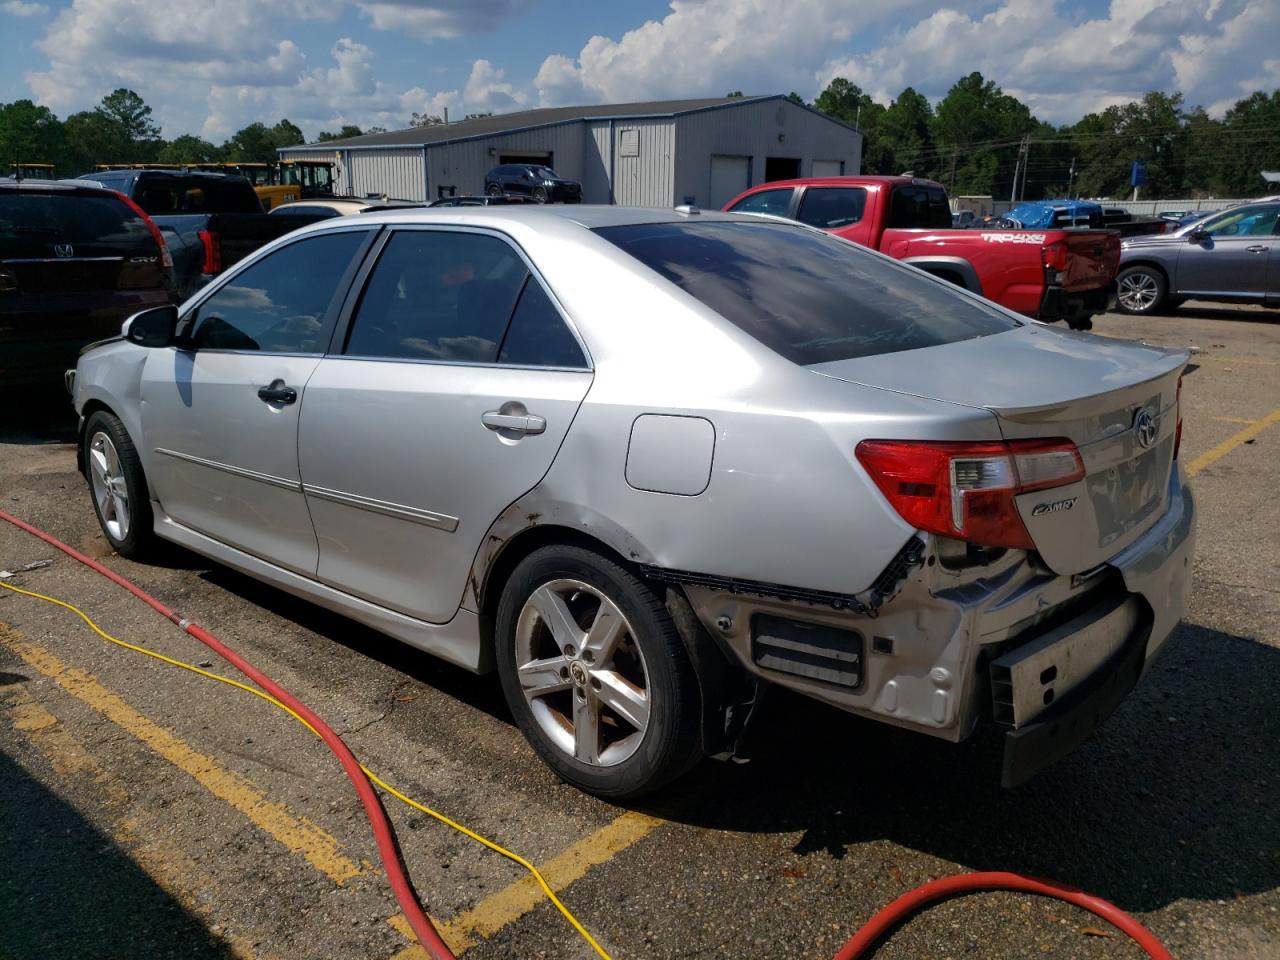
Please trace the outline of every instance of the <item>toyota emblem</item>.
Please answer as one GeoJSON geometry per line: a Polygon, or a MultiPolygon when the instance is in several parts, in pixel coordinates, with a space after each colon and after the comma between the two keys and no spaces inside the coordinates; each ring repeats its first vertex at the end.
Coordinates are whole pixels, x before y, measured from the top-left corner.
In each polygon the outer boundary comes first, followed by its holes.
{"type": "Polygon", "coordinates": [[[1138,411],[1134,419],[1134,431],[1139,445],[1143,448],[1150,448],[1156,441],[1158,434],[1158,422],[1156,417],[1148,410],[1144,408],[1138,411]]]}

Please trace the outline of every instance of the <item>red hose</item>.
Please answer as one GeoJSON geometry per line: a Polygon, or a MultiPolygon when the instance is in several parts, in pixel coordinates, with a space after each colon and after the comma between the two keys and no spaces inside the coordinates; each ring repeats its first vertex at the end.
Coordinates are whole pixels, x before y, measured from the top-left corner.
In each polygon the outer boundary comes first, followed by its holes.
{"type": "Polygon", "coordinates": [[[297,713],[316,731],[337,757],[356,790],[372,828],[381,860],[396,900],[420,943],[437,960],[455,960],[455,956],[441,937],[424,910],[411,886],[398,852],[389,821],[378,797],[351,751],[338,735],[308,707],[204,629],[182,618],[168,607],[122,576],[43,531],[1,510],[0,518],[35,536],[116,583],[144,602],[229,662],[262,689],[297,713]]]}
{"type": "MultiPolygon", "coordinates": [[[[392,828],[376,794],[350,749],[325,722],[301,702],[204,629],[190,622],[122,576],[43,531],[1,510],[0,518],[41,539],[127,590],[232,664],[257,685],[305,719],[332,750],[355,787],[373,829],[379,853],[394,895],[419,941],[437,960],[456,960],[423,909],[411,887],[393,837],[392,828]]],[[[833,960],[858,960],[894,927],[915,912],[941,899],[969,892],[1003,890],[1032,893],[1064,901],[1094,913],[1132,938],[1153,960],[1173,960],[1172,954],[1137,920],[1109,902],[1077,888],[1007,872],[979,872],[939,879],[907,892],[871,918],[838,952],[833,960]]]]}
{"type": "Polygon", "coordinates": [[[850,939],[836,955],[834,960],[854,960],[862,956],[896,925],[915,912],[938,900],[960,894],[979,891],[1004,890],[1032,893],[1060,900],[1092,912],[1128,935],[1154,960],[1173,960],[1172,955],[1151,932],[1130,915],[1107,901],[1073,887],[1007,872],[978,872],[939,879],[916,888],[901,896],[879,912],[850,939]]]}

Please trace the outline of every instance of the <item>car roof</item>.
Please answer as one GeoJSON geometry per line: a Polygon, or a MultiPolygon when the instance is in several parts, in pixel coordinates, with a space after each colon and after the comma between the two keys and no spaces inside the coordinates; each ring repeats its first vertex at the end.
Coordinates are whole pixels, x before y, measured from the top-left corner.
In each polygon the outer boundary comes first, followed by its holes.
{"type": "Polygon", "coordinates": [[[362,216],[362,221],[393,224],[426,223],[482,225],[501,230],[512,224],[533,225],[540,223],[551,225],[570,223],[589,229],[601,227],[672,222],[723,221],[758,222],[758,217],[691,208],[689,213],[673,208],[644,208],[607,205],[551,204],[494,205],[459,207],[419,207],[396,210],[371,211],[362,216]]]}
{"type": "Polygon", "coordinates": [[[0,177],[0,190],[33,193],[55,194],[59,193],[74,194],[101,194],[110,190],[103,183],[81,179],[51,180],[26,179],[20,180],[9,177],[0,177]]]}
{"type": "Polygon", "coordinates": [[[912,185],[942,187],[941,183],[930,179],[903,175],[845,175],[841,176],[798,178],[765,182],[749,188],[750,193],[766,189],[809,186],[857,186],[880,185],[912,185]]]}

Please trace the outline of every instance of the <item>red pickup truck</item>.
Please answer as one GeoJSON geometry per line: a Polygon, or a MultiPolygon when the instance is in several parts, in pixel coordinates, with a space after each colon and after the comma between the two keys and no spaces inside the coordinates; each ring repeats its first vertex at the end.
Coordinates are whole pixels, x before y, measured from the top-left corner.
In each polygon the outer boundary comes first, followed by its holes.
{"type": "Polygon", "coordinates": [[[1020,230],[951,229],[951,213],[945,189],[937,182],[904,176],[855,176],[767,182],[749,189],[725,205],[723,210],[779,216],[813,225],[943,277],[1023,315],[1046,321],[1064,320],[1074,329],[1090,329],[1093,315],[1105,311],[1120,259],[1120,237],[1117,231],[1069,229],[1020,230]]]}

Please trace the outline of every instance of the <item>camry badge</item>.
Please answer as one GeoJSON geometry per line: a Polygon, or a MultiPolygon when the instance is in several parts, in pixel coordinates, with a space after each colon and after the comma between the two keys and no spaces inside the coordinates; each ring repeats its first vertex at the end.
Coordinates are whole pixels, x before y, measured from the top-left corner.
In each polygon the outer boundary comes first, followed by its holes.
{"type": "Polygon", "coordinates": [[[1158,433],[1158,422],[1155,416],[1148,410],[1144,408],[1135,414],[1133,428],[1137,441],[1142,448],[1149,448],[1155,443],[1158,433]]]}
{"type": "Polygon", "coordinates": [[[1036,504],[1032,510],[1032,516],[1037,517],[1052,513],[1062,512],[1071,510],[1075,505],[1077,498],[1073,497],[1052,502],[1047,502],[1036,504]]]}

